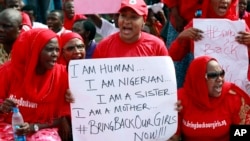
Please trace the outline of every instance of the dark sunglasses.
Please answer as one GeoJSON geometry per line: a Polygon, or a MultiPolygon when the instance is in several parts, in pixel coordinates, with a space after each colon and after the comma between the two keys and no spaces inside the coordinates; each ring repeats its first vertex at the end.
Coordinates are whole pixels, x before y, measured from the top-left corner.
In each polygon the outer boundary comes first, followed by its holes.
{"type": "Polygon", "coordinates": [[[223,70],[219,72],[212,72],[206,73],[206,77],[209,79],[217,79],[219,76],[223,78],[225,75],[225,71],[223,70]]]}
{"type": "Polygon", "coordinates": [[[85,48],[84,44],[80,44],[78,45],[65,47],[67,48],[64,49],[70,52],[74,50],[76,48],[79,50],[83,50],[85,48]]]}

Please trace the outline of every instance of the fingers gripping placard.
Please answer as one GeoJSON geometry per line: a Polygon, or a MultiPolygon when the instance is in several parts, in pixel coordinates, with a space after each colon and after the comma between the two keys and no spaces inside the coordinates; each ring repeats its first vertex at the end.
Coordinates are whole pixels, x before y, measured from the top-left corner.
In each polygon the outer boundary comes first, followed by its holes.
{"type": "Polygon", "coordinates": [[[177,90],[175,73],[173,63],[170,57],[134,57],[132,58],[92,59],[79,60],[71,61],[69,67],[69,76],[70,88],[75,99],[75,103],[71,104],[72,124],[74,140],[79,140],[92,141],[96,140],[123,141],[147,141],[152,140],[165,141],[176,132],[177,124],[177,111],[175,111],[175,105],[177,101],[177,90]]]}

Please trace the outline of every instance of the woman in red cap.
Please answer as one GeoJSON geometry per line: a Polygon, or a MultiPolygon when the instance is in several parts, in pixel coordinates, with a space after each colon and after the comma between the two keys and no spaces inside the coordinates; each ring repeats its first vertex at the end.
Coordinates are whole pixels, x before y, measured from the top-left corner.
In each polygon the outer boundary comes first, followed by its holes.
{"type": "Polygon", "coordinates": [[[20,129],[16,129],[18,133],[27,135],[27,141],[42,141],[55,141],[68,140],[68,137],[71,133],[69,125],[66,121],[65,117],[70,115],[69,104],[65,100],[65,94],[67,89],[68,89],[67,74],[65,67],[56,63],[59,55],[58,36],[52,31],[48,29],[32,29],[20,35],[14,44],[12,54],[12,58],[10,62],[5,64],[0,70],[1,75],[0,80],[0,98],[2,101],[0,104],[0,112],[3,119],[1,122],[0,131],[1,139],[4,138],[9,140],[13,139],[13,133],[11,127],[11,108],[18,106],[21,113],[22,113],[25,123],[20,126],[20,129]],[[60,132],[61,138],[59,135],[60,132]]]}
{"type": "Polygon", "coordinates": [[[224,78],[225,72],[221,67],[215,58],[207,56],[200,56],[193,60],[190,65],[188,69],[183,88],[178,90],[178,99],[181,101],[183,108],[179,113],[178,125],[178,129],[177,133],[174,138],[178,141],[177,138],[181,136],[183,141],[229,141],[230,131],[230,126],[234,124],[250,124],[250,99],[248,95],[238,87],[232,83],[224,82],[224,78]]]}
{"type": "Polygon", "coordinates": [[[60,41],[61,53],[59,59],[59,63],[62,64],[69,66],[68,65],[70,60],[79,59],[84,59],[86,54],[84,41],[83,40],[81,36],[77,33],[73,32],[67,32],[69,33],[65,33],[60,36],[60,41]]]}
{"type": "Polygon", "coordinates": [[[120,7],[119,12],[120,14],[118,20],[118,24],[120,31],[116,33],[109,36],[101,41],[97,46],[93,55],[93,58],[99,58],[120,57],[125,57],[148,56],[167,56],[168,52],[166,47],[163,41],[157,37],[147,33],[141,31],[145,23],[148,13],[147,5],[145,4],[144,0],[123,0],[120,7]]]}

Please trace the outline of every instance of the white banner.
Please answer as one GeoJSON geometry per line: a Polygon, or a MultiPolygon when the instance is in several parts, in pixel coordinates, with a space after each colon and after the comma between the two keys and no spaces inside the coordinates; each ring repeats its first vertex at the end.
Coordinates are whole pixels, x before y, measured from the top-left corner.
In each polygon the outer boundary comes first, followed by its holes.
{"type": "Polygon", "coordinates": [[[248,51],[246,46],[238,43],[235,39],[239,31],[245,31],[246,27],[245,26],[245,22],[242,20],[237,21],[233,21],[226,19],[194,19],[194,27],[199,29],[203,31],[203,37],[204,37],[201,41],[195,42],[194,55],[196,57],[203,55],[208,55],[216,58],[226,72],[225,77],[225,81],[229,81],[234,83],[250,94],[250,89],[247,84],[248,82],[247,78],[248,64],[248,51]]]}
{"type": "Polygon", "coordinates": [[[69,67],[69,75],[70,89],[73,94],[75,99],[75,103],[71,104],[72,123],[73,133],[73,137],[75,141],[132,141],[165,141],[175,133],[177,128],[177,111],[175,110],[177,99],[177,87],[174,66],[171,58],[166,56],[162,57],[143,57],[96,59],[75,60],[70,62],[69,67]]]}

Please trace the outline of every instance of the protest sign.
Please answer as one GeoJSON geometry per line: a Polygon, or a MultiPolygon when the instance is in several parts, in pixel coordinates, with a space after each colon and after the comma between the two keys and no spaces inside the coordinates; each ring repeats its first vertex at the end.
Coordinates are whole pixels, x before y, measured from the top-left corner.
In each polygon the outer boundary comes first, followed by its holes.
{"type": "Polygon", "coordinates": [[[199,29],[203,31],[203,39],[194,43],[194,56],[197,57],[201,55],[208,55],[216,58],[226,72],[225,76],[225,80],[229,81],[234,83],[250,94],[249,92],[250,90],[247,85],[248,79],[247,81],[248,61],[248,51],[246,46],[238,43],[235,39],[239,31],[245,31],[245,22],[241,20],[237,21],[233,21],[226,19],[194,19],[194,27],[199,29]]]}
{"type": "Polygon", "coordinates": [[[171,57],[166,56],[160,57],[130,57],[120,58],[98,59],[92,59],[76,60],[70,61],[69,68],[69,77],[70,89],[75,99],[75,103],[71,103],[72,127],[74,140],[95,141],[105,140],[106,141],[149,141],[154,140],[161,141],[165,141],[175,133],[177,128],[177,111],[175,110],[177,99],[177,88],[174,67],[171,57]]]}

